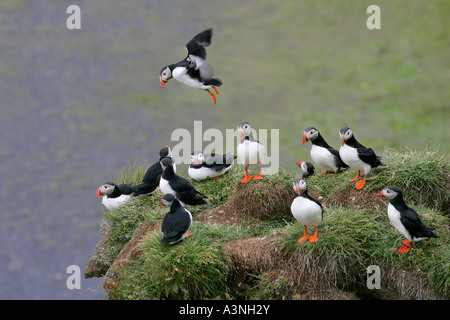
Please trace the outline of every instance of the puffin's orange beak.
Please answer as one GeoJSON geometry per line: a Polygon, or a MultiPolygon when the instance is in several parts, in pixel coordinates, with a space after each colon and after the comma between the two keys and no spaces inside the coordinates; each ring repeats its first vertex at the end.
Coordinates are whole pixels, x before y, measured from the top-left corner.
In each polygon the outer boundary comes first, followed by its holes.
{"type": "Polygon", "coordinates": [[[382,194],[383,190],[381,190],[378,195],[378,198],[381,199],[385,196],[382,194]]]}
{"type": "Polygon", "coordinates": [[[101,198],[102,196],[100,194],[100,188],[98,188],[95,195],[96,198],[101,198]]]}
{"type": "Polygon", "coordinates": [[[296,162],[297,166],[301,166],[299,165],[304,161],[298,161],[296,162]]]}
{"type": "Polygon", "coordinates": [[[341,144],[343,147],[344,143],[344,136],[341,136],[341,144]]]}
{"type": "Polygon", "coordinates": [[[300,197],[300,191],[298,185],[296,185],[297,192],[300,197]]]}
{"type": "Polygon", "coordinates": [[[194,160],[195,165],[198,165],[198,159],[195,155],[194,160]]]}
{"type": "Polygon", "coordinates": [[[161,204],[164,208],[166,206],[164,205],[163,200],[161,200],[161,204]]]}
{"type": "Polygon", "coordinates": [[[304,145],[307,141],[306,140],[306,134],[303,135],[303,140],[302,141],[304,145]]]}
{"type": "Polygon", "coordinates": [[[243,130],[239,129],[239,140],[242,140],[242,131],[243,130]]]}
{"type": "Polygon", "coordinates": [[[159,79],[161,87],[163,87],[164,88],[167,82],[167,80],[165,81],[160,77],[159,79]]]}

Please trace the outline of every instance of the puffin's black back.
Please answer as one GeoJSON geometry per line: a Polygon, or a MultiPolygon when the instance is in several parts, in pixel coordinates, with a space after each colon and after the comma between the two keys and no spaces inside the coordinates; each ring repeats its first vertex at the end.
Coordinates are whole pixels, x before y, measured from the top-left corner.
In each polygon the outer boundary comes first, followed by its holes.
{"type": "Polygon", "coordinates": [[[186,211],[181,205],[177,199],[174,199],[169,211],[164,218],[162,222],[161,229],[163,233],[163,237],[160,241],[167,244],[179,241],[181,238],[181,236],[189,230],[191,223],[191,219],[189,215],[186,211]]]}
{"type": "Polygon", "coordinates": [[[389,202],[393,205],[396,210],[400,212],[400,220],[401,222],[411,235],[412,237],[421,238],[423,237],[428,238],[439,238],[440,236],[431,231],[436,230],[433,228],[427,227],[421,218],[416,211],[407,205],[404,200],[402,192],[397,188],[390,186],[391,189],[398,193],[393,199],[389,199],[389,202]]]}

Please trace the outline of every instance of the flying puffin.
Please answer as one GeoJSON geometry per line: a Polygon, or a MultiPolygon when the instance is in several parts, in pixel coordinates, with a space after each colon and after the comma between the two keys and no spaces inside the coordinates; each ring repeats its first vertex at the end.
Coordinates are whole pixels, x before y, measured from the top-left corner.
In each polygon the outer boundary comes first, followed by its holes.
{"type": "Polygon", "coordinates": [[[296,163],[299,168],[301,169],[302,173],[302,179],[305,179],[309,177],[314,175],[314,166],[311,162],[301,161],[297,161],[296,163]]]}
{"type": "Polygon", "coordinates": [[[253,177],[255,179],[263,179],[261,174],[262,170],[262,164],[266,156],[266,150],[264,146],[253,138],[252,129],[249,123],[244,121],[244,122],[239,123],[237,127],[240,141],[240,143],[237,147],[237,154],[240,160],[243,164],[246,175],[240,182],[243,183],[247,183],[252,177],[249,175],[247,170],[249,165],[257,165],[259,168],[259,174],[253,177]]]}
{"type": "Polygon", "coordinates": [[[161,69],[159,77],[160,81],[160,85],[164,88],[169,79],[174,78],[188,86],[207,91],[216,104],[216,98],[214,94],[210,92],[211,87],[218,95],[219,93],[216,87],[222,86],[222,81],[217,78],[213,78],[213,73],[212,71],[205,61],[207,55],[205,47],[209,46],[211,43],[211,38],[213,33],[213,29],[208,29],[194,36],[186,45],[186,48],[188,53],[187,57],[183,60],[175,64],[171,64],[166,66],[161,69]]]}
{"type": "MultiPolygon", "coordinates": [[[[312,147],[310,153],[312,161],[316,164],[321,168],[327,172],[332,172],[331,175],[335,174],[344,168],[349,168],[342,160],[339,154],[339,151],[329,146],[320,133],[315,127],[309,127],[304,130],[303,140],[303,144],[308,143],[306,142],[311,141],[312,147]]],[[[323,176],[326,174],[321,174],[318,176],[323,176]]]]}
{"type": "Polygon", "coordinates": [[[165,158],[161,160],[161,164],[163,168],[163,173],[161,177],[159,186],[161,191],[165,194],[173,194],[177,197],[180,202],[182,206],[191,205],[197,205],[210,204],[204,200],[208,197],[204,195],[195,188],[189,181],[175,173],[170,159],[165,158]]]}
{"type": "Polygon", "coordinates": [[[161,202],[163,206],[170,206],[170,210],[165,216],[162,221],[161,230],[163,233],[163,237],[161,240],[162,243],[170,244],[170,245],[178,242],[182,240],[191,235],[192,233],[188,232],[192,223],[192,216],[190,212],[182,206],[177,198],[172,194],[167,194],[162,198],[161,202]]]}
{"type": "Polygon", "coordinates": [[[397,188],[393,186],[388,186],[379,192],[378,198],[389,198],[388,212],[388,216],[391,223],[406,239],[402,243],[406,246],[398,248],[398,252],[404,253],[409,251],[416,241],[419,241],[428,238],[439,238],[440,236],[432,232],[436,228],[430,228],[426,226],[416,211],[406,205],[401,191],[397,188]]]}
{"type": "Polygon", "coordinates": [[[175,173],[176,171],[176,166],[175,162],[172,157],[171,147],[166,146],[161,148],[159,152],[159,160],[149,167],[144,176],[141,183],[135,186],[136,191],[134,192],[133,196],[137,196],[143,194],[149,194],[153,192],[159,185],[161,174],[162,176],[163,170],[160,161],[164,158],[168,158],[172,160],[175,173]]]}
{"type": "Polygon", "coordinates": [[[380,166],[385,166],[381,161],[381,157],[377,156],[371,148],[367,148],[359,143],[354,136],[352,130],[347,127],[343,127],[339,132],[341,139],[341,147],[339,151],[340,156],[343,162],[350,167],[358,170],[358,174],[356,178],[349,180],[349,182],[353,182],[357,180],[361,179],[360,172],[362,170],[364,170],[364,180],[357,182],[355,187],[359,190],[362,189],[366,181],[367,176],[371,169],[380,166]]]}
{"type": "Polygon", "coordinates": [[[109,210],[111,210],[120,207],[124,203],[130,201],[132,197],[132,195],[135,191],[135,186],[130,185],[126,184],[121,184],[117,185],[111,182],[107,182],[100,186],[97,190],[95,196],[97,198],[102,198],[102,204],[109,210]]]}
{"type": "Polygon", "coordinates": [[[194,151],[191,155],[191,164],[188,170],[188,174],[192,179],[197,180],[203,180],[208,178],[215,179],[220,176],[224,174],[232,168],[233,162],[236,156],[229,153],[225,155],[213,154],[204,154],[198,151],[194,151]]]}
{"type": "Polygon", "coordinates": [[[293,183],[293,188],[298,195],[294,200],[291,205],[291,211],[295,219],[300,223],[304,225],[304,235],[296,242],[304,242],[308,237],[310,242],[317,242],[318,240],[317,234],[318,230],[318,226],[321,222],[323,218],[323,207],[319,202],[308,195],[306,182],[301,179],[296,179],[293,183]],[[315,225],[315,234],[311,237],[307,232],[307,225],[315,225]]]}

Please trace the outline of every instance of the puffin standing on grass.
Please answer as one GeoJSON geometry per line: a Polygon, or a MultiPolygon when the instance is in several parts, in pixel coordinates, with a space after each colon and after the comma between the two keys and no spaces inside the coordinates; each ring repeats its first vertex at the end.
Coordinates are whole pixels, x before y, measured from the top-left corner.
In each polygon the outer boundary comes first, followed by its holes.
{"type": "Polygon", "coordinates": [[[211,87],[218,95],[219,93],[216,87],[222,86],[222,81],[217,78],[213,78],[213,73],[212,71],[205,61],[207,55],[205,47],[209,46],[211,43],[211,38],[213,33],[212,29],[208,29],[194,36],[186,45],[188,53],[187,57],[183,60],[175,64],[171,64],[166,66],[161,69],[159,77],[160,81],[160,85],[164,88],[169,79],[174,78],[188,86],[207,91],[216,104],[216,98],[214,94],[210,92],[211,87]]]}
{"type": "Polygon", "coordinates": [[[323,207],[319,202],[308,195],[306,182],[301,179],[296,179],[293,183],[293,188],[299,196],[294,199],[291,205],[291,211],[295,219],[300,223],[304,225],[304,235],[296,242],[304,242],[308,237],[310,242],[317,242],[318,240],[317,234],[318,230],[318,226],[321,222],[323,218],[323,207]],[[307,225],[315,225],[315,232],[313,236],[310,236],[307,232],[307,225]]]}
{"type": "Polygon", "coordinates": [[[141,183],[135,186],[136,191],[134,192],[133,196],[137,196],[143,194],[149,194],[153,192],[159,185],[161,174],[162,176],[163,170],[160,161],[165,158],[171,159],[173,164],[172,164],[174,168],[174,172],[176,172],[176,165],[172,157],[171,147],[166,146],[161,148],[159,152],[159,160],[149,167],[144,176],[141,183]]]}
{"type": "Polygon", "coordinates": [[[409,251],[416,241],[419,241],[428,238],[439,238],[440,236],[432,232],[435,228],[430,228],[426,226],[416,211],[406,205],[401,191],[397,188],[393,186],[388,186],[378,193],[378,198],[389,198],[388,212],[388,216],[391,223],[406,239],[401,242],[406,246],[398,248],[398,252],[404,253],[409,251]]]}
{"type": "Polygon", "coordinates": [[[371,148],[367,148],[359,143],[356,139],[351,129],[347,127],[343,127],[339,132],[341,139],[341,147],[339,151],[340,156],[343,162],[347,164],[349,167],[359,170],[356,178],[349,180],[349,182],[353,182],[357,180],[361,179],[360,173],[362,169],[364,172],[364,180],[357,182],[355,186],[358,190],[362,189],[366,181],[367,176],[371,169],[380,166],[385,166],[381,161],[381,157],[377,156],[371,148]]]}
{"type": "Polygon", "coordinates": [[[130,185],[126,184],[121,184],[117,185],[111,182],[107,182],[98,188],[95,195],[96,198],[102,198],[102,204],[109,210],[111,210],[119,207],[123,204],[131,200],[132,195],[135,191],[135,186],[130,185]]]}
{"type": "MultiPolygon", "coordinates": [[[[335,149],[328,145],[328,144],[317,129],[313,127],[309,127],[304,130],[303,140],[303,144],[308,143],[306,142],[311,141],[312,147],[310,153],[312,161],[316,164],[321,168],[332,175],[339,172],[342,168],[348,168],[348,165],[343,162],[339,154],[339,151],[335,149]]],[[[318,176],[323,176],[326,174],[321,174],[318,176]]]]}
{"type": "Polygon", "coordinates": [[[188,170],[188,174],[192,179],[196,180],[215,179],[223,175],[232,168],[233,162],[236,157],[235,155],[228,153],[226,155],[212,154],[204,154],[198,151],[194,151],[191,155],[191,164],[188,170]]]}
{"type": "Polygon", "coordinates": [[[162,221],[161,230],[163,233],[163,237],[160,242],[171,245],[180,241],[191,235],[189,231],[190,227],[192,223],[192,216],[190,212],[180,204],[179,200],[172,194],[165,194],[160,203],[164,206],[170,206],[170,210],[165,216],[162,221]]]}
{"type": "Polygon", "coordinates": [[[243,164],[246,175],[240,182],[243,183],[247,183],[252,177],[248,173],[248,165],[257,165],[259,168],[259,175],[253,176],[253,179],[263,179],[261,174],[262,170],[262,164],[266,156],[266,150],[264,146],[253,138],[252,129],[249,123],[244,121],[244,122],[239,123],[237,127],[240,141],[240,143],[237,147],[237,154],[240,160],[243,164]]]}
{"type": "Polygon", "coordinates": [[[165,194],[171,194],[175,195],[180,202],[182,206],[191,205],[201,205],[205,204],[209,205],[209,203],[205,200],[207,197],[196,189],[189,181],[175,173],[170,159],[164,158],[161,162],[164,171],[161,177],[159,186],[161,191],[165,194]]]}
{"type": "Polygon", "coordinates": [[[301,169],[302,173],[302,179],[305,179],[309,177],[314,175],[314,171],[315,171],[314,165],[310,162],[302,161],[297,161],[296,163],[299,168],[301,169]]]}

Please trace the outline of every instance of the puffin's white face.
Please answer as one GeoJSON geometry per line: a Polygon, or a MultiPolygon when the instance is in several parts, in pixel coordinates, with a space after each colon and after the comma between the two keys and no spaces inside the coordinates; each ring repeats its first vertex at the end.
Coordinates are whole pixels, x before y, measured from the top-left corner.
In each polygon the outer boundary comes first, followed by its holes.
{"type": "Polygon", "coordinates": [[[399,192],[389,187],[385,187],[378,195],[378,198],[380,198],[384,197],[389,199],[389,200],[393,199],[397,196],[399,192]]]}
{"type": "Polygon", "coordinates": [[[242,123],[238,124],[237,128],[239,132],[239,139],[241,140],[245,137],[249,136],[251,134],[252,130],[252,129],[249,123],[245,122],[240,122],[242,123]]]}
{"type": "Polygon", "coordinates": [[[302,162],[301,165],[301,170],[306,173],[308,172],[308,170],[307,166],[305,162],[302,162]]]}
{"type": "Polygon", "coordinates": [[[192,156],[191,154],[191,164],[198,165],[200,165],[204,163],[205,159],[202,153],[200,152],[196,153],[195,152],[192,156]]]}
{"type": "Polygon", "coordinates": [[[352,137],[353,137],[353,133],[351,129],[348,129],[342,136],[342,137],[344,140],[345,141],[346,141],[352,137]]]}
{"type": "Polygon", "coordinates": [[[172,78],[172,73],[169,67],[168,66],[164,68],[160,71],[160,77],[159,75],[160,81],[160,85],[163,87],[165,87],[165,85],[170,78],[172,78]]]}
{"type": "Polygon", "coordinates": [[[301,192],[306,190],[307,188],[306,182],[304,180],[300,179],[295,179],[293,183],[293,188],[295,192],[296,192],[299,196],[301,192]]]}
{"type": "Polygon", "coordinates": [[[303,144],[311,140],[313,140],[318,136],[319,132],[314,128],[309,128],[304,131],[303,142],[303,144]]]}
{"type": "Polygon", "coordinates": [[[96,193],[96,196],[97,198],[109,195],[114,191],[115,185],[108,183],[106,183],[99,187],[96,193]]]}

